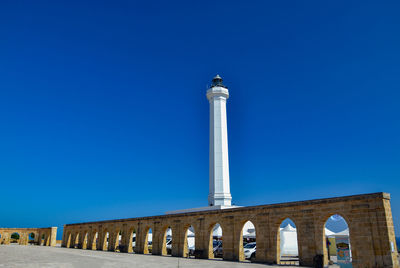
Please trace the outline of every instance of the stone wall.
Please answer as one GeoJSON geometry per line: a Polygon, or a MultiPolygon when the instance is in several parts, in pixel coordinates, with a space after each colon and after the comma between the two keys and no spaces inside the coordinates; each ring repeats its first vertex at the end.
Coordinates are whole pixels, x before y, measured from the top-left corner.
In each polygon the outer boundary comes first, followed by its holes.
{"type": "Polygon", "coordinates": [[[166,231],[169,226],[172,230],[172,255],[180,257],[187,255],[187,247],[186,236],[188,227],[193,226],[195,231],[195,247],[198,258],[213,258],[212,241],[212,233],[213,227],[217,222],[221,225],[223,232],[223,260],[240,261],[244,259],[242,233],[243,225],[249,220],[255,225],[257,246],[256,261],[260,262],[280,264],[280,237],[279,227],[284,219],[289,218],[295,223],[297,229],[299,256],[299,265],[312,266],[314,257],[319,254],[323,254],[325,266],[328,261],[324,230],[324,225],[331,215],[338,214],[344,217],[349,227],[353,265],[355,267],[399,267],[397,259],[397,252],[390,203],[390,195],[386,193],[369,194],[267,205],[167,215],[71,224],[64,225],[62,246],[74,248],[128,252],[133,252],[132,244],[133,230],[136,234],[135,253],[144,254],[149,253],[147,241],[148,231],[152,228],[152,255],[166,255],[166,231]],[[392,243],[395,249],[392,253],[392,243]],[[121,232],[121,240],[118,238],[121,232]]]}
{"type": "Polygon", "coordinates": [[[18,233],[20,237],[17,242],[21,245],[27,245],[30,243],[38,245],[49,246],[55,246],[56,244],[57,227],[51,227],[47,228],[0,228],[0,244],[8,245],[12,242],[11,235],[14,233],[18,233]],[[29,240],[30,233],[34,235],[34,240],[29,240]]]}

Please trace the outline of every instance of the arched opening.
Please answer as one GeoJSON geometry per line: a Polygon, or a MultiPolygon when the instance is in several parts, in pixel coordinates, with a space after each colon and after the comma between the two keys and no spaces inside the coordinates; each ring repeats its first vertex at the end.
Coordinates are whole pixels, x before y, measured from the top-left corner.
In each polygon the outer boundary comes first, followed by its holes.
{"type": "MultiPolygon", "coordinates": [[[[45,234],[44,235],[43,233],[39,239],[40,243],[39,241],[39,245],[41,245],[45,246],[45,238],[46,238],[45,234]]],[[[76,246],[75,245],[75,241],[72,241],[72,247],[76,246]]]]}
{"type": "Polygon", "coordinates": [[[191,225],[188,227],[187,228],[185,234],[185,239],[184,246],[183,257],[194,257],[195,249],[195,230],[193,226],[191,225]]]}
{"type": "Polygon", "coordinates": [[[16,232],[15,232],[11,234],[10,239],[10,243],[18,243],[20,239],[20,234],[16,232]]]}
{"type": "Polygon", "coordinates": [[[172,249],[172,231],[171,227],[167,227],[164,232],[163,235],[162,240],[162,244],[161,255],[171,255],[172,249]]]}
{"type": "Polygon", "coordinates": [[[110,245],[108,249],[110,251],[119,251],[119,247],[121,243],[121,237],[122,233],[121,230],[117,229],[118,230],[113,231],[113,233],[112,233],[109,241],[109,245],[110,245]]]}
{"type": "Polygon", "coordinates": [[[210,259],[219,258],[223,258],[223,233],[221,225],[218,223],[211,225],[209,229],[209,247],[208,258],[210,259]]]}
{"type": "Polygon", "coordinates": [[[280,225],[278,232],[278,244],[277,248],[278,252],[277,256],[279,259],[279,264],[290,265],[299,265],[298,248],[298,239],[296,226],[294,222],[289,218],[285,218],[280,225]]]}
{"type": "Polygon", "coordinates": [[[98,240],[98,232],[95,230],[94,232],[93,230],[91,242],[92,243],[91,248],[93,250],[97,250],[98,248],[98,244],[99,246],[98,242],[99,238],[98,240]]]}
{"type": "Polygon", "coordinates": [[[120,229],[117,236],[117,243],[116,243],[118,251],[121,252],[122,246],[122,232],[120,229]]]}
{"type": "MultiPolygon", "coordinates": [[[[71,245],[72,235],[69,231],[67,234],[67,238],[66,247],[69,248],[70,248],[71,245]]],[[[40,246],[41,241],[40,237],[38,237],[38,243],[40,246]]]]}
{"type": "Polygon", "coordinates": [[[144,249],[143,254],[148,254],[152,253],[152,229],[150,228],[148,228],[146,234],[144,242],[144,249]]]}
{"type": "Polygon", "coordinates": [[[108,250],[109,238],[109,233],[106,229],[103,234],[102,249],[103,251],[107,251],[108,250]]]}
{"type": "Polygon", "coordinates": [[[73,248],[79,248],[79,242],[80,234],[81,233],[77,232],[74,238],[73,248]]]}
{"type": "Polygon", "coordinates": [[[323,242],[324,240],[324,265],[334,265],[331,267],[352,267],[352,257],[350,239],[350,234],[348,225],[345,219],[340,215],[336,214],[329,217],[326,221],[323,229],[324,237],[323,242]]]}
{"type": "Polygon", "coordinates": [[[35,242],[35,235],[32,231],[30,234],[29,232],[28,239],[28,244],[34,244],[35,242]]]}
{"type": "Polygon", "coordinates": [[[256,232],[254,224],[250,221],[248,221],[244,223],[240,236],[241,236],[239,240],[240,241],[239,250],[240,248],[239,261],[249,260],[252,261],[255,261],[256,253],[256,232]]]}
{"type": "Polygon", "coordinates": [[[128,236],[129,234],[128,243],[128,252],[135,252],[136,242],[136,231],[134,227],[133,227],[131,228],[130,228],[129,232],[128,236]]]}
{"type": "Polygon", "coordinates": [[[88,243],[88,231],[84,231],[83,236],[82,245],[82,249],[87,249],[88,243]]]}

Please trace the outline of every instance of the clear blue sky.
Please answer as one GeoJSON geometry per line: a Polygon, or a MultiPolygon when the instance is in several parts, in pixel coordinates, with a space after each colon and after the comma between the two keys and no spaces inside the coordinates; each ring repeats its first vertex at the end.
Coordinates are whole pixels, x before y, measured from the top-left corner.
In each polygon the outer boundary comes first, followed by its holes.
{"type": "Polygon", "coordinates": [[[400,231],[400,48],[400,2],[296,1],[159,1],[0,1],[0,132],[1,226],[60,226],[67,223],[162,214],[166,211],[207,205],[208,185],[208,102],[205,95],[207,85],[215,74],[220,73],[232,96],[228,101],[228,124],[231,188],[234,203],[238,205],[253,205],[383,191],[392,193],[392,210],[398,235],[400,231]]]}

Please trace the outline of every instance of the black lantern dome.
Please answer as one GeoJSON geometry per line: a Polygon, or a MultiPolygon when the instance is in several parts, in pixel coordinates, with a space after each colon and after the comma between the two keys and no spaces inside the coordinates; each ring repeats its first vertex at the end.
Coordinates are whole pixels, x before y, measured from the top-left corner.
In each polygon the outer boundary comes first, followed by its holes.
{"type": "Polygon", "coordinates": [[[218,86],[216,87],[222,87],[227,88],[223,85],[222,81],[223,83],[223,79],[217,74],[212,80],[212,87],[218,86]]]}

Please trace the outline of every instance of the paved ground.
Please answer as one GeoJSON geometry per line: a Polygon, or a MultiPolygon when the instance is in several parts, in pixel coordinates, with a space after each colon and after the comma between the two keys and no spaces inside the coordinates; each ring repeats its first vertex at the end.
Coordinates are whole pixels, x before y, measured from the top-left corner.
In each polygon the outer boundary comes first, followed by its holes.
{"type": "MultiPolygon", "coordinates": [[[[17,267],[32,268],[68,268],[77,267],[88,268],[93,267],[97,268],[102,267],[124,267],[147,268],[155,268],[159,267],[166,268],[194,268],[198,267],[217,268],[261,268],[274,267],[269,265],[249,263],[229,262],[218,260],[208,260],[190,259],[170,257],[121,253],[62,248],[58,247],[30,246],[10,245],[0,245],[0,268],[4,267],[11,268],[17,267]]],[[[274,266],[282,268],[286,266],[274,266]]]]}

